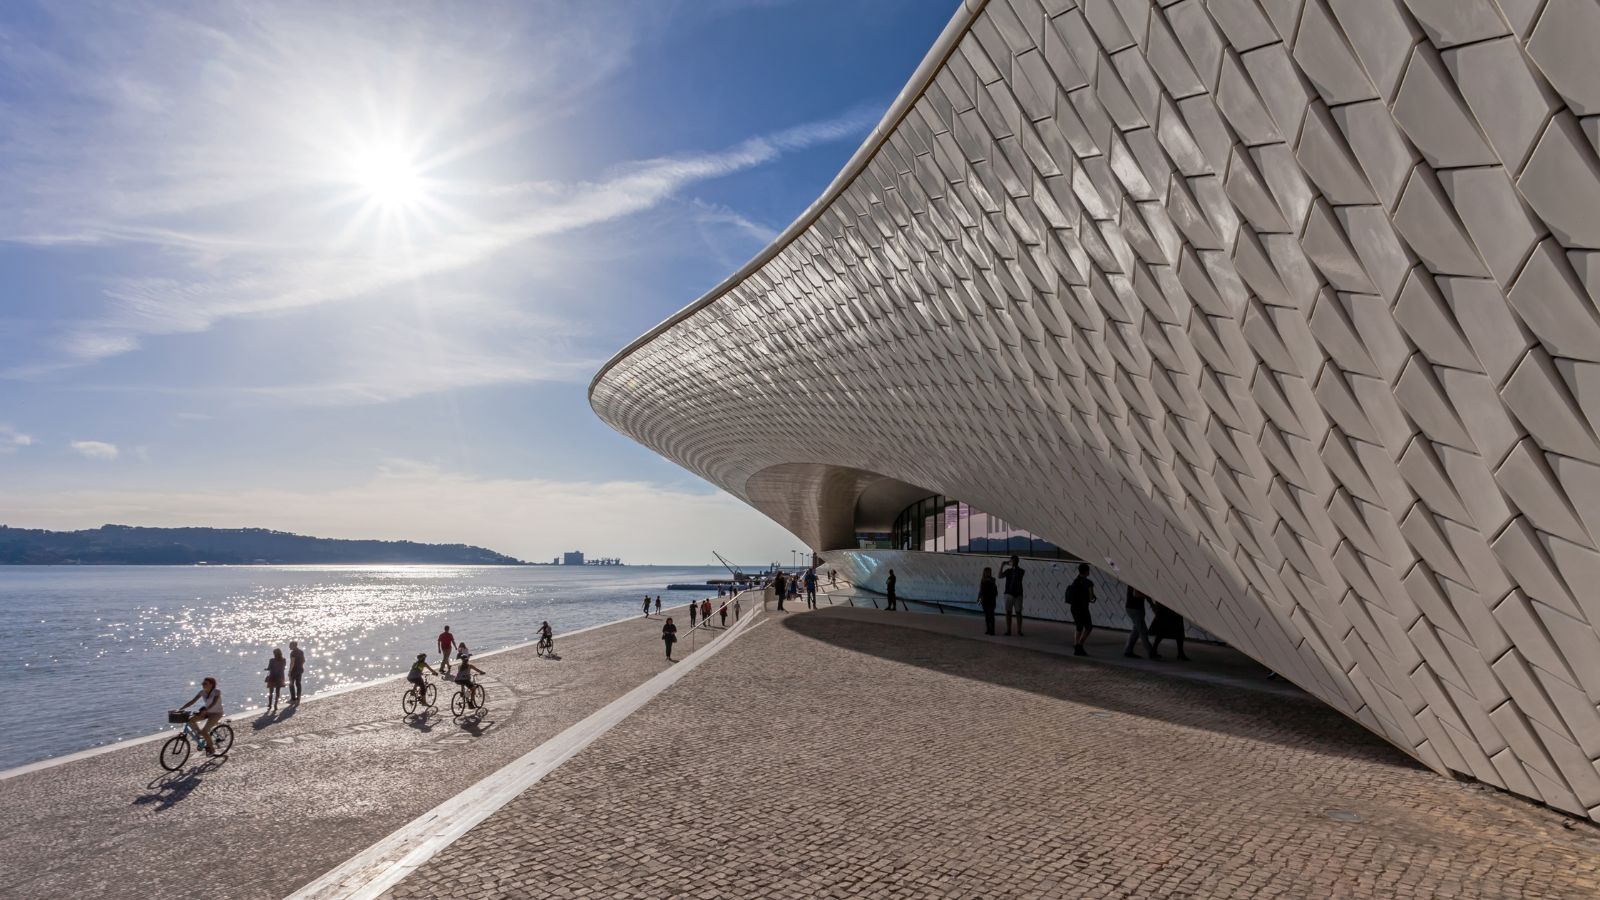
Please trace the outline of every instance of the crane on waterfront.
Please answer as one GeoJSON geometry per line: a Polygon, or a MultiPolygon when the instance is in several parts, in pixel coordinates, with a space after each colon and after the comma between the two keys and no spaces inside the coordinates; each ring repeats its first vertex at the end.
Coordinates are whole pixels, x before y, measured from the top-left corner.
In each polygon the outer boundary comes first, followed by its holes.
{"type": "Polygon", "coordinates": [[[713,550],[713,554],[725,568],[727,568],[733,576],[736,584],[751,580],[751,577],[745,573],[715,550],[713,550]]]}

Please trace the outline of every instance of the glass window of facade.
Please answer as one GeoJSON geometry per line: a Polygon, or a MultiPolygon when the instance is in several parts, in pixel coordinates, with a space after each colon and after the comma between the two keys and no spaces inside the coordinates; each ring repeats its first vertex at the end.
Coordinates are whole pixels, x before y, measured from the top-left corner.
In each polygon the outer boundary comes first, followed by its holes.
{"type": "Polygon", "coordinates": [[[962,502],[933,495],[910,505],[897,516],[887,544],[892,549],[985,554],[1005,556],[1013,554],[1026,557],[1074,560],[1078,558],[1041,537],[962,502]]]}

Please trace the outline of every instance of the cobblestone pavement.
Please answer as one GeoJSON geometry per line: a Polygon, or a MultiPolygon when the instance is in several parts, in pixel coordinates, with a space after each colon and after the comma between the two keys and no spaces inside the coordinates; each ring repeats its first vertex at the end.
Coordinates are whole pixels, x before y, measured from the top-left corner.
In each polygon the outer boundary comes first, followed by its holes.
{"type": "Polygon", "coordinates": [[[1252,691],[933,633],[882,613],[823,611],[775,615],[439,854],[389,893],[396,897],[1191,897],[1199,898],[1592,897],[1600,893],[1600,830],[1501,793],[1436,776],[1313,699],[1252,691]]]}
{"type": "MultiPolygon", "coordinates": [[[[426,718],[407,720],[401,714],[402,680],[303,703],[276,718],[232,717],[237,743],[226,762],[191,757],[189,768],[169,775],[157,766],[158,743],[146,743],[0,781],[0,806],[5,809],[5,827],[0,829],[0,897],[171,897],[194,893],[229,898],[281,898],[661,671],[666,665],[659,634],[662,619],[641,617],[568,637],[557,636],[558,661],[538,659],[530,647],[481,657],[490,711],[481,721],[451,719],[448,685],[439,684],[439,710],[426,718]],[[202,859],[213,873],[197,880],[190,872],[202,859]]],[[[41,722],[41,740],[55,727],[91,727],[69,721],[41,722]]]]}

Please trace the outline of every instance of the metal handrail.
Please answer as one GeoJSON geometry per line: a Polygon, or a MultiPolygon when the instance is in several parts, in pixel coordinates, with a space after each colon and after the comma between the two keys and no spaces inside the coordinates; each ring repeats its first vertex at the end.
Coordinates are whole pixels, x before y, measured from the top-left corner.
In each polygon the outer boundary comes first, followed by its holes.
{"type": "MultiPolygon", "coordinates": [[[[710,629],[718,626],[709,626],[710,617],[700,618],[694,625],[678,632],[679,643],[687,640],[691,641],[704,629],[706,633],[710,634],[710,629]]],[[[749,594],[750,590],[736,592],[727,596],[723,601],[713,609],[713,615],[731,607],[745,592],[749,594]]],[[[690,605],[698,606],[702,600],[711,598],[701,598],[691,601],[690,605]]],[[[692,652],[695,648],[691,646],[687,652],[692,652]]],[[[716,635],[711,635],[713,639],[716,635]]]]}

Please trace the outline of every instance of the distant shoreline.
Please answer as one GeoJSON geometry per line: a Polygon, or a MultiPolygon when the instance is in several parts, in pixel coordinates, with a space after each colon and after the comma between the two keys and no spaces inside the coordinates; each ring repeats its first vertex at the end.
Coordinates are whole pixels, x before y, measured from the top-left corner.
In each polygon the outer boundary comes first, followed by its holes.
{"type": "Polygon", "coordinates": [[[261,528],[149,527],[108,524],[98,528],[73,531],[16,528],[0,524],[0,565],[301,565],[334,564],[378,565],[391,564],[525,565],[525,561],[478,546],[463,544],[433,544],[402,540],[323,538],[261,528]]]}

